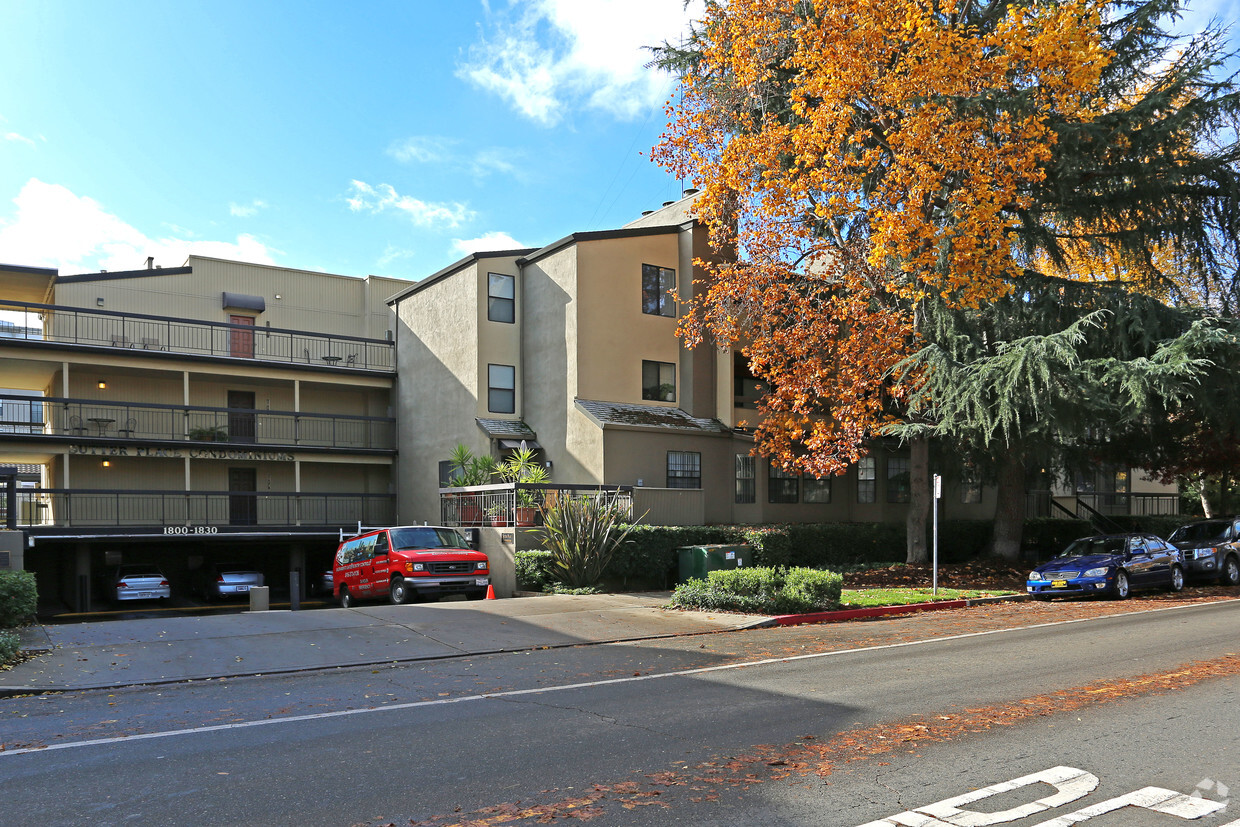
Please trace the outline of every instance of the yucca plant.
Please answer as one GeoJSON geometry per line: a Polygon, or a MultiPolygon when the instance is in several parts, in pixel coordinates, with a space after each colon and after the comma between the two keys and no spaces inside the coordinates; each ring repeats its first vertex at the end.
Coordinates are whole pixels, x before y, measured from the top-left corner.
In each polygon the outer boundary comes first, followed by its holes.
{"type": "Polygon", "coordinates": [[[543,524],[536,531],[545,549],[552,553],[553,569],[565,587],[586,588],[598,585],[614,553],[632,529],[629,503],[618,494],[600,491],[596,494],[577,496],[561,496],[543,509],[543,524]]]}

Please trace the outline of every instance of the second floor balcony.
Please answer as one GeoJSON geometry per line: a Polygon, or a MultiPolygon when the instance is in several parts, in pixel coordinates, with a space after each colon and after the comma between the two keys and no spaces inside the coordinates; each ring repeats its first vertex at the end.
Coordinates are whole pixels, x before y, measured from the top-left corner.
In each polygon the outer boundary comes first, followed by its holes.
{"type": "Polygon", "coordinates": [[[249,325],[21,302],[0,301],[0,311],[12,318],[12,324],[0,329],[0,341],[17,340],[204,356],[227,357],[329,368],[353,368],[391,373],[395,371],[395,354],[393,341],[249,325]]]}
{"type": "Polygon", "coordinates": [[[56,397],[35,397],[0,394],[0,434],[142,441],[222,442],[280,446],[390,451],[395,449],[395,418],[316,413],[138,403],[115,403],[56,397]]]}

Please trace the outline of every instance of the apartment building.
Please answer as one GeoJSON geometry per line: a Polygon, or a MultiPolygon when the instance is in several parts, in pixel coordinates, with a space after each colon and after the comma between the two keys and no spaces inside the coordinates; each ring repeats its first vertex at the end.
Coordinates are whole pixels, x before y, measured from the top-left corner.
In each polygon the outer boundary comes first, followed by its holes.
{"type": "MultiPolygon", "coordinates": [[[[456,444],[500,459],[524,442],[535,447],[556,483],[633,486],[635,509],[652,523],[677,524],[903,520],[909,493],[909,459],[899,444],[883,444],[843,477],[820,480],[784,472],[751,453],[759,387],[739,354],[707,345],[688,350],[674,333],[681,310],[670,292],[692,296],[703,273],[693,262],[711,257],[704,229],[687,214],[694,192],[617,230],[575,233],[543,247],[471,255],[407,287],[390,299],[397,321],[401,467],[397,489],[414,514],[439,513],[440,487],[448,484],[447,461],[456,444]]],[[[993,515],[994,498],[962,472],[946,473],[943,516],[984,519],[993,515]]]]}
{"type": "Polygon", "coordinates": [[[133,271],[62,275],[52,269],[0,266],[0,315],[10,323],[0,329],[0,465],[27,469],[13,509],[6,508],[5,522],[23,529],[23,565],[38,572],[41,588],[76,609],[87,609],[97,597],[94,581],[111,566],[124,562],[158,562],[179,592],[187,586],[197,568],[214,558],[247,561],[267,571],[274,591],[291,586],[284,573],[296,572],[300,591],[327,566],[342,529],[390,523],[395,517],[394,473],[396,441],[392,401],[396,365],[392,317],[385,300],[408,282],[378,277],[357,278],[192,256],[180,267],[147,266],[133,271]]]}

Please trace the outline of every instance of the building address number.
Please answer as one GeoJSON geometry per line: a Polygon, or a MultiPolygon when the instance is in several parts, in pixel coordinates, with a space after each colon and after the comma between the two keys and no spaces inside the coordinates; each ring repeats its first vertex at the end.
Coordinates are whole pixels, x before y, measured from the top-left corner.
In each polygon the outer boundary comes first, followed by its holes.
{"type": "Polygon", "coordinates": [[[164,526],[164,534],[169,535],[198,535],[215,534],[218,532],[218,528],[214,526],[164,526]]]}

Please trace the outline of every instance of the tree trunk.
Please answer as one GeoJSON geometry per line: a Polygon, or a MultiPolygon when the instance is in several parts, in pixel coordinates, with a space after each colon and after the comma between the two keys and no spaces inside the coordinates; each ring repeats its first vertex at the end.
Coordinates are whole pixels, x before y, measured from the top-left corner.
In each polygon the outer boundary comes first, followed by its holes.
{"type": "Polygon", "coordinates": [[[1202,507],[1205,518],[1212,518],[1215,513],[1214,505],[1210,498],[1207,477],[1204,473],[1197,474],[1195,483],[1202,507]]]}
{"type": "Polygon", "coordinates": [[[1026,510],[1026,491],[1024,457],[1018,452],[1010,452],[1004,457],[998,470],[997,489],[997,499],[990,553],[1001,558],[1014,561],[1020,559],[1023,526],[1026,510]]]}
{"type": "Polygon", "coordinates": [[[910,441],[910,493],[909,506],[906,518],[906,563],[911,564],[924,564],[929,562],[929,553],[926,539],[927,533],[927,516],[932,498],[931,481],[929,471],[929,442],[927,437],[916,437],[910,441]]]}

